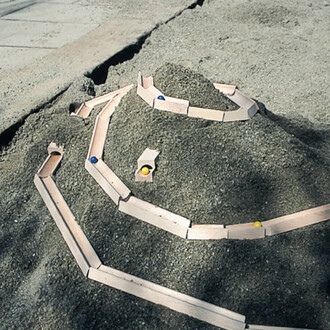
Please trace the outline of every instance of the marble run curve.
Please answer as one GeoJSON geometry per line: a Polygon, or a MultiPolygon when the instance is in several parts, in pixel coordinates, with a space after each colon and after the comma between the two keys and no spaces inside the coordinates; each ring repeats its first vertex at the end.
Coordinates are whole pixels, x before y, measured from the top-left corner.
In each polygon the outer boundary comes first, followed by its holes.
{"type": "MultiPolygon", "coordinates": [[[[330,219],[330,204],[303,211],[262,222],[257,226],[253,223],[249,223],[234,225],[195,225],[188,219],[134,197],[130,190],[102,160],[103,150],[110,119],[121,99],[134,85],[130,85],[116,91],[83,103],[75,115],[86,119],[96,105],[107,103],[96,119],[93,133],[85,165],[87,170],[118,207],[120,211],[186,239],[255,239],[278,234],[330,219]]],[[[51,143],[48,148],[48,156],[34,178],[34,182],[40,194],[85,277],[99,282],[149,301],[169,308],[222,328],[227,329],[246,329],[257,330],[261,329],[288,330],[292,328],[252,325],[247,325],[245,316],[175,291],[103,265],[95,251],[76,221],[74,216],[66,203],[52,178],[54,172],[63,157],[63,147],[57,147],[55,143],[51,143]]],[[[199,113],[193,108],[189,107],[189,103],[163,96],[168,103],[159,106],[163,110],[199,117],[203,115],[205,119],[221,121],[236,120],[249,120],[257,111],[256,104],[239,92],[235,86],[214,84],[216,88],[222,92],[228,97],[239,96],[233,101],[238,103],[241,107],[235,115],[226,117],[227,113],[219,116],[214,114],[215,110],[198,108],[199,113]],[[188,104],[186,110],[182,111],[183,107],[188,104]]],[[[149,90],[141,96],[151,102],[157,110],[158,102],[152,96],[159,95],[159,90],[155,91],[150,76],[146,83],[143,77],[139,74],[138,92],[144,89],[149,90]]]]}

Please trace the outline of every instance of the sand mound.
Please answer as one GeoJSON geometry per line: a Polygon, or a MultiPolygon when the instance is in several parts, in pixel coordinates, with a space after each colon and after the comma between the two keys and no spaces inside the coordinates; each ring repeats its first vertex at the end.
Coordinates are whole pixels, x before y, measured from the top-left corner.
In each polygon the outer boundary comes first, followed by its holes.
{"type": "MultiPolygon", "coordinates": [[[[176,329],[180,324],[180,329],[215,329],[212,326],[85,279],[81,273],[53,220],[33,184],[33,177],[47,155],[47,145],[52,141],[65,146],[65,153],[61,166],[55,176],[56,183],[76,218],[104,264],[246,315],[248,323],[316,328],[328,328],[323,324],[329,324],[329,221],[273,237],[251,241],[187,241],[121,213],[114,204],[83,167],[92,133],[97,110],[86,120],[69,116],[69,105],[89,99],[95,91],[86,77],[76,81],[63,95],[37,113],[28,117],[11,142],[0,154],[0,216],[1,276],[0,304],[2,328],[45,328],[85,329],[100,328],[127,329],[176,329]]],[[[311,123],[300,123],[293,128],[282,119],[272,116],[257,114],[251,121],[225,124],[190,118],[152,109],[132,91],[123,100],[111,121],[104,154],[105,161],[132,190],[136,196],[190,218],[196,223],[234,223],[265,219],[328,203],[329,195],[328,187],[329,163],[318,147],[324,133],[311,129],[311,123]],[[134,173],[137,159],[146,147],[155,148],[161,151],[153,184],[134,182],[134,173]],[[299,139],[288,133],[294,131],[299,139]]],[[[224,99],[204,77],[173,65],[160,68],[154,75],[156,86],[167,94],[189,99],[197,105],[223,109],[224,99]],[[165,72],[172,71],[169,78],[165,72]]]]}
{"type": "MultiPolygon", "coordinates": [[[[286,132],[266,115],[258,114],[249,121],[241,122],[221,123],[192,118],[163,111],[152,109],[132,90],[118,107],[111,121],[104,156],[105,160],[114,171],[130,188],[137,197],[175,212],[190,219],[195,223],[222,223],[229,224],[268,219],[327,203],[330,197],[327,181],[329,174],[329,164],[316,152],[286,132]],[[136,161],[146,147],[159,150],[160,154],[153,183],[135,183],[134,178],[136,161]]],[[[234,109],[230,101],[213,87],[212,83],[201,75],[177,65],[167,64],[156,71],[154,75],[155,85],[167,95],[189,99],[194,106],[234,109]]]]}
{"type": "Polygon", "coordinates": [[[161,91],[168,96],[189,100],[191,106],[215,109],[218,110],[235,110],[239,107],[217,90],[216,90],[211,82],[202,75],[182,66],[171,63],[167,63],[156,70],[153,76],[155,85],[161,91]]]}

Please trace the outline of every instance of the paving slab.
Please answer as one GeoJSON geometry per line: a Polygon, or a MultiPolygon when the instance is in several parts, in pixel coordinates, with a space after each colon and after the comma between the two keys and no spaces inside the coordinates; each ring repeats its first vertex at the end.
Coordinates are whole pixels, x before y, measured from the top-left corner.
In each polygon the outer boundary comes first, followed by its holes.
{"type": "Polygon", "coordinates": [[[21,10],[14,12],[3,18],[14,20],[42,21],[47,22],[53,22],[84,23],[103,23],[104,20],[110,16],[114,16],[118,10],[117,10],[115,6],[108,6],[108,7],[93,5],[81,5],[79,0],[74,3],[64,2],[63,3],[55,2],[44,2],[36,3],[32,6],[29,6],[21,10]],[[103,9],[108,8],[108,11],[103,9]]]}
{"type": "Polygon", "coordinates": [[[0,36],[0,56],[2,53],[2,49],[11,47],[18,48],[35,48],[54,49],[62,47],[66,44],[74,41],[99,26],[96,24],[87,24],[67,23],[53,22],[19,21],[21,20],[13,21],[0,21],[0,28],[3,32],[0,35],[5,34],[10,28],[10,31],[15,31],[15,33],[10,33],[7,35],[0,36]],[[66,32],[70,31],[70,33],[66,32]]]}

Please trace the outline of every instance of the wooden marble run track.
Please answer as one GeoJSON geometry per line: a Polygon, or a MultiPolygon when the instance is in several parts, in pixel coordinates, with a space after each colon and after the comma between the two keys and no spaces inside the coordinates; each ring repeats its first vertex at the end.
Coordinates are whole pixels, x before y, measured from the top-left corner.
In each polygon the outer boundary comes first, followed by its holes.
{"type": "MultiPolygon", "coordinates": [[[[137,198],[133,195],[131,191],[102,160],[104,146],[110,119],[121,99],[134,85],[130,85],[116,91],[83,103],[75,115],[86,119],[95,106],[106,103],[96,119],[93,133],[85,163],[85,167],[106,193],[118,207],[120,211],[181,237],[185,239],[213,240],[220,239],[257,239],[282,233],[330,219],[330,204],[303,211],[266,221],[233,225],[194,225],[190,220],[137,198]]],[[[180,293],[103,265],[80,227],[53,180],[52,175],[63,157],[63,148],[51,143],[48,148],[49,155],[35,176],[34,182],[38,190],[84,275],[89,278],[155,303],[160,304],[174,310],[225,329],[294,329],[289,328],[249,325],[245,324],[245,316],[180,293]]],[[[215,84],[213,85],[239,105],[240,109],[229,112],[236,113],[227,117],[227,112],[219,116],[214,114],[217,110],[199,108],[198,112],[186,101],[165,96],[153,86],[152,77],[143,78],[139,73],[137,93],[150,105],[156,109],[169,111],[190,116],[219,121],[248,120],[257,112],[257,104],[242,94],[235,86],[215,84]]],[[[158,156],[153,154],[150,158],[158,156]]]]}
{"type": "MultiPolygon", "coordinates": [[[[212,240],[221,239],[258,239],[289,231],[330,219],[330,204],[301,212],[266,221],[233,225],[222,225],[193,224],[190,220],[137,198],[131,191],[102,160],[103,150],[110,119],[121,99],[134,85],[130,85],[123,88],[93,100],[89,101],[88,114],[96,104],[107,103],[96,119],[93,134],[85,163],[85,167],[118,207],[120,211],[186,239],[212,240]]],[[[184,112],[177,112],[179,107],[170,103],[182,105],[183,101],[165,96],[153,86],[153,77],[144,78],[139,73],[137,93],[150,105],[156,106],[157,95],[161,95],[169,101],[161,110],[171,111],[182,114],[184,112]]],[[[256,103],[243,95],[235,86],[215,84],[216,88],[239,104],[241,108],[233,112],[239,111],[236,117],[232,116],[235,121],[244,109],[245,114],[240,120],[246,120],[256,113],[257,109],[256,103]]],[[[86,106],[87,102],[80,107],[76,115],[85,118],[89,115],[79,113],[86,106]]],[[[188,116],[189,114],[189,102],[186,101],[188,116]]],[[[222,112],[217,110],[211,110],[217,112],[222,112]]],[[[211,116],[207,115],[204,119],[211,116]]]]}
{"type": "Polygon", "coordinates": [[[172,97],[166,96],[154,86],[153,80],[152,76],[145,78],[139,73],[137,84],[138,84],[137,90],[137,94],[152,107],[159,110],[169,111],[174,113],[187,115],[191,117],[222,122],[239,121],[247,120],[253,117],[257,113],[258,109],[256,102],[255,102],[244,95],[235,87],[237,86],[220,84],[215,83],[214,87],[235,103],[240,107],[238,110],[230,111],[223,111],[197,107],[192,107],[189,105],[189,101],[172,97]]]}
{"type": "Polygon", "coordinates": [[[59,164],[63,156],[63,148],[51,143],[48,148],[49,155],[44,163],[37,173],[34,178],[34,182],[40,194],[57,225],[64,239],[72,253],[84,276],[88,278],[154,303],[167,307],[171,309],[224,329],[237,330],[242,330],[246,329],[255,330],[265,329],[274,330],[288,330],[296,328],[272,327],[246,324],[246,316],[178,292],[104,265],[102,263],[94,249],[76,221],[74,216],[52,178],[52,175],[59,164]]]}

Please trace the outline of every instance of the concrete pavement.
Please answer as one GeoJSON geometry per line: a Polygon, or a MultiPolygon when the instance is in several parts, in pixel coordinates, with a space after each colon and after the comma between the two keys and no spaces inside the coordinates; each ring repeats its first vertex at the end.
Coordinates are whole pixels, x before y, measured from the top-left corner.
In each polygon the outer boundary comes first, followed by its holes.
{"type": "Polygon", "coordinates": [[[125,0],[118,3],[114,0],[108,1],[77,0],[9,1],[0,0],[0,81],[1,85],[0,94],[0,132],[5,134],[33,111],[66,89],[74,78],[92,70],[130,45],[138,44],[147,35],[161,24],[178,15],[190,6],[199,3],[191,0],[169,1],[165,4],[160,0],[150,2],[146,1],[133,1],[125,0]]]}
{"type": "Polygon", "coordinates": [[[12,71],[17,70],[32,62],[71,42],[75,41],[80,37],[93,30],[109,19],[110,13],[116,14],[114,9],[106,10],[101,6],[87,5],[83,5],[74,0],[62,1],[1,1],[0,6],[0,57],[2,58],[0,66],[0,79],[12,71]]]}

